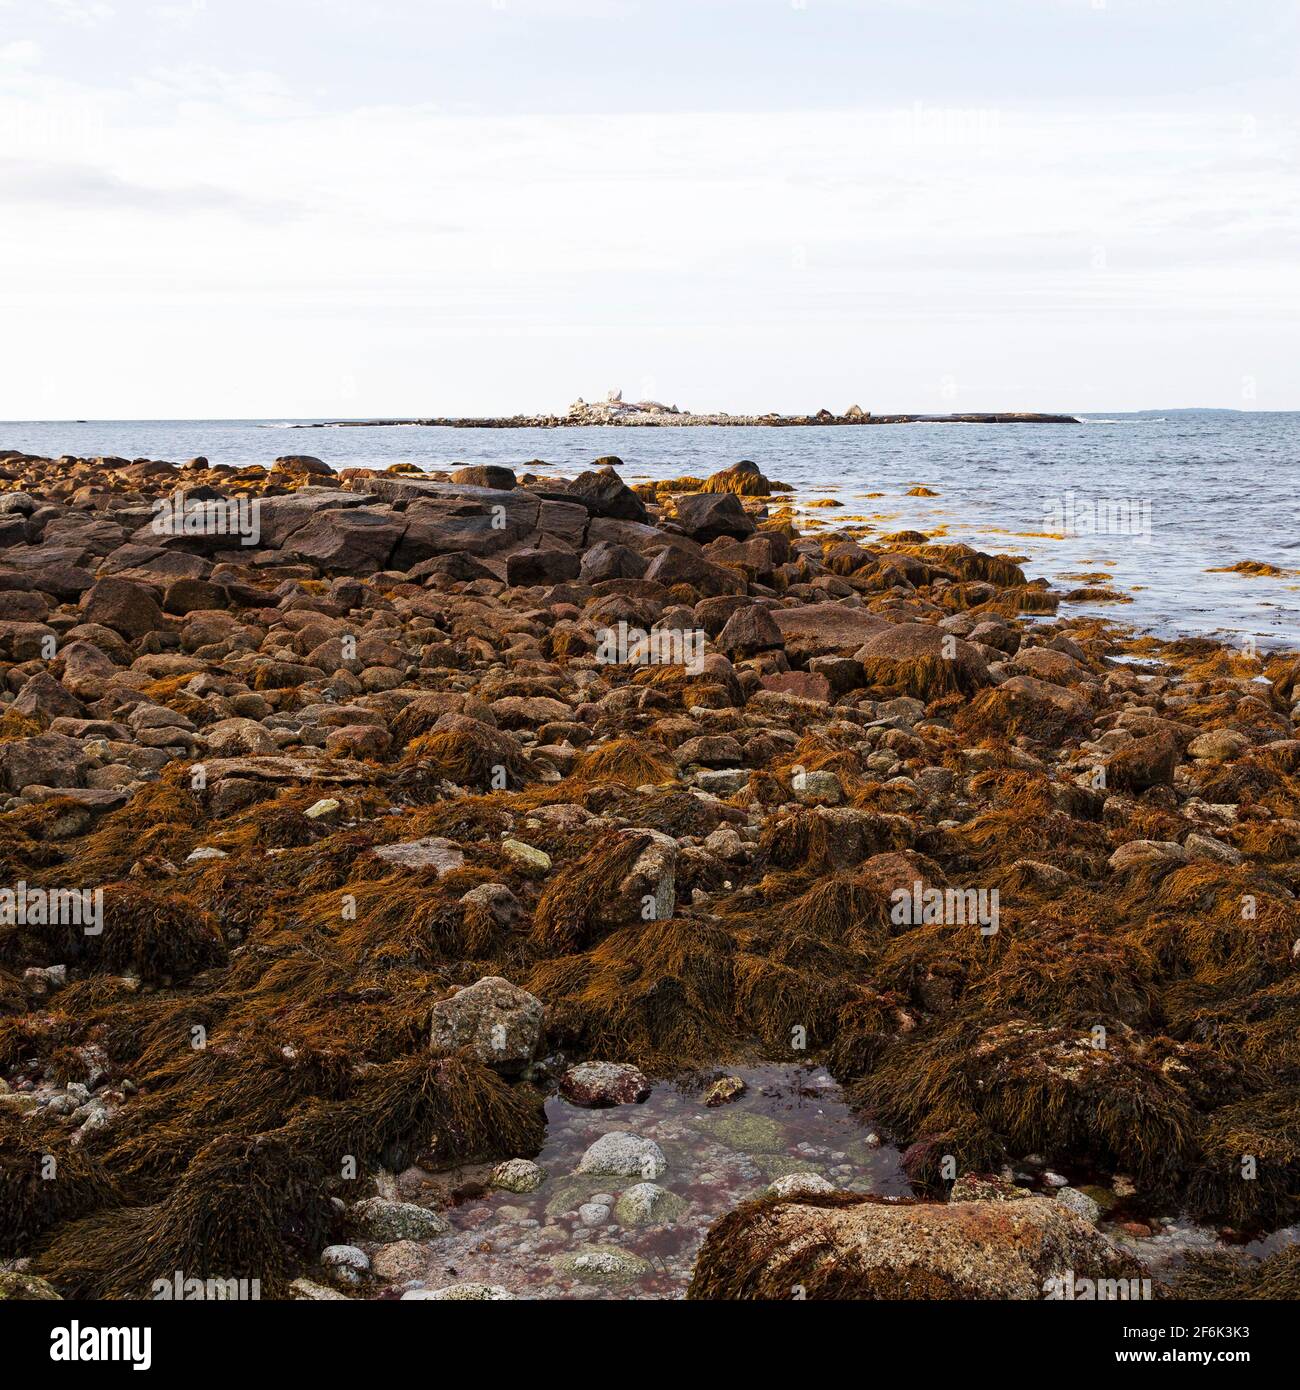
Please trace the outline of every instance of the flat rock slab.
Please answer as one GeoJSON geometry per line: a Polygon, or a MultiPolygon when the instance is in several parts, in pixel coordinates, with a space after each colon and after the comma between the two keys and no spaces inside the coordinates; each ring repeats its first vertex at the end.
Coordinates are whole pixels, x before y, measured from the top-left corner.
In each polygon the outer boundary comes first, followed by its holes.
{"type": "Polygon", "coordinates": [[[372,852],[377,858],[404,868],[419,869],[435,867],[441,875],[464,865],[464,855],[452,841],[437,837],[426,837],[420,839],[375,847],[372,852]]]}
{"type": "Polygon", "coordinates": [[[837,603],[824,603],[770,611],[785,641],[787,654],[793,659],[806,660],[820,656],[850,656],[871,637],[889,628],[890,623],[865,609],[845,607],[837,603]]]}

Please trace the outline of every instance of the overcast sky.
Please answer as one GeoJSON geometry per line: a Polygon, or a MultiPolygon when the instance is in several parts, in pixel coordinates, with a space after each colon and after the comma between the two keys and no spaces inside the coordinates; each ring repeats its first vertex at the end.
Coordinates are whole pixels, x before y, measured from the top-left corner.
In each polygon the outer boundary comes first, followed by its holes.
{"type": "Polygon", "coordinates": [[[0,0],[0,419],[421,415],[553,410],[614,387],[701,410],[1126,409],[1195,405],[1300,409],[1299,21],[1294,0],[376,0],[0,0]]]}

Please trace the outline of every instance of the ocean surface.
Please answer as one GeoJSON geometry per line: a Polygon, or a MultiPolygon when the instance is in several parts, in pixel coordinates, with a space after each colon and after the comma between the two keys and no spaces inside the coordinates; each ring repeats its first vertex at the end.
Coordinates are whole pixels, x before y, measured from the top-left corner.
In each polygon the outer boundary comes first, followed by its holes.
{"type": "Polygon", "coordinates": [[[1160,636],[1209,635],[1265,648],[1300,648],[1300,533],[1296,491],[1300,472],[1300,413],[1180,411],[1084,418],[1083,426],[926,424],[867,427],[458,429],[416,426],[292,429],[293,421],[215,420],[0,423],[0,446],[45,455],[148,457],[182,461],[201,454],[216,464],[268,463],[282,454],[306,452],[339,467],[384,467],[404,460],[435,471],[461,463],[496,463],[570,477],[600,455],[618,455],[627,481],[707,474],[741,459],[754,460],[768,477],[795,485],[797,503],[834,498],[842,507],[809,510],[805,515],[827,526],[867,524],[876,535],[906,529],[1026,558],[1026,570],[1067,591],[1089,584],[1121,591],[1131,603],[1063,603],[1061,615],[1101,615],[1160,636]],[[1244,561],[1262,562],[1282,572],[1270,576],[1209,572],[1244,561]],[[907,496],[918,485],[936,496],[907,496]]]}

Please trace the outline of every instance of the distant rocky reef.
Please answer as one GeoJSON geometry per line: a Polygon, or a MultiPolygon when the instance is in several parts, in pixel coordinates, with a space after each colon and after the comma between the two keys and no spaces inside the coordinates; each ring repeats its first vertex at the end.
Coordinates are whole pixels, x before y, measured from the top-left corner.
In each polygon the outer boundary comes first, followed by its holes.
{"type": "Polygon", "coordinates": [[[588,402],[579,397],[564,414],[516,415],[501,417],[450,417],[399,419],[335,420],[299,425],[295,428],[317,428],[404,425],[444,426],[458,428],[549,428],[583,426],[657,427],[688,426],[760,426],[769,427],[935,423],[1002,424],[1006,423],[1081,424],[1075,416],[1026,412],[1007,412],[924,415],[910,414],[876,415],[854,403],[841,415],[824,408],[813,414],[785,415],[773,412],[757,415],[735,415],[724,412],[695,413],[653,400],[624,402],[621,390],[611,390],[601,402],[588,402]]]}

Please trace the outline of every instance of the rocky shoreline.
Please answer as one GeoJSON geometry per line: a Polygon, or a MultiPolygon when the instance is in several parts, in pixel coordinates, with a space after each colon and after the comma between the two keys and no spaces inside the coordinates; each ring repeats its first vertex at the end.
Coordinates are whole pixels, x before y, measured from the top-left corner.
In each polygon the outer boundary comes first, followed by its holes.
{"type": "Polygon", "coordinates": [[[703,478],[628,487],[609,458],[574,478],[493,467],[338,471],[302,454],[262,467],[34,456],[0,451],[0,1298],[202,1297],[227,1280],[267,1298],[629,1296],[727,1297],[998,1298],[1300,1295],[1300,1248],[1282,1233],[1259,1260],[1239,1248],[1300,1218],[1300,703],[1300,658],[1139,636],[1089,618],[1008,557],[858,525],[802,531],[797,500],[749,463],[703,478]],[[829,1119],[777,1121],[757,1067],[818,1068],[862,1125],[851,1141],[829,1119]],[[1202,1253],[1163,1259],[1177,1222],[1203,1232],[1202,1253]]]}

